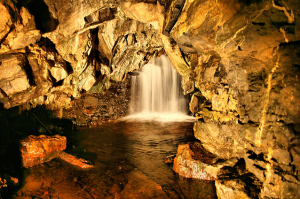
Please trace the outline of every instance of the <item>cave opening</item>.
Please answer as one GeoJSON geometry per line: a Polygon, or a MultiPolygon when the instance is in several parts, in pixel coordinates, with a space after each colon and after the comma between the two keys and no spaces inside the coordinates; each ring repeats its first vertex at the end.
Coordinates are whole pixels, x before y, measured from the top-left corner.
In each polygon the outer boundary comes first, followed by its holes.
{"type": "MultiPolygon", "coordinates": [[[[47,195],[51,197],[73,198],[116,197],[125,198],[129,195],[156,198],[216,198],[215,181],[184,178],[179,176],[173,170],[173,163],[177,150],[177,145],[185,143],[195,143],[190,146],[196,148],[197,142],[193,134],[193,127],[194,117],[188,115],[188,102],[181,87],[181,78],[172,67],[167,57],[163,56],[152,60],[145,67],[146,69],[129,76],[127,82],[118,83],[110,88],[100,102],[95,95],[90,95],[83,98],[76,103],[83,106],[78,110],[64,110],[63,114],[59,108],[54,111],[49,110],[47,106],[37,106],[27,110],[25,105],[9,109],[2,108],[1,117],[2,123],[1,128],[1,161],[7,162],[0,167],[9,181],[4,182],[13,188],[7,189],[3,188],[2,197],[16,196],[23,197],[43,197],[47,195]],[[76,126],[70,119],[58,119],[65,114],[69,114],[74,111],[80,121],[79,112],[94,111],[99,108],[99,113],[106,114],[110,121],[103,123],[99,126],[90,128],[76,126]],[[58,135],[55,139],[61,142],[61,137],[67,137],[66,148],[58,158],[43,161],[43,154],[47,153],[47,147],[59,150],[60,144],[52,145],[51,137],[58,135]],[[112,117],[115,112],[109,109],[113,108],[119,109],[126,106],[119,101],[127,101],[131,98],[132,102],[127,102],[128,116],[117,120],[112,117]],[[148,87],[149,81],[143,82],[136,81],[136,77],[153,78],[150,82],[152,86],[148,87]],[[142,89],[152,89],[150,99],[145,99],[142,89]],[[145,105],[144,100],[154,106],[143,109],[140,104],[145,105]],[[34,148],[34,152],[28,155],[28,159],[24,161],[24,154],[29,153],[30,148],[34,148]],[[75,165],[70,164],[69,159],[75,160],[75,165]],[[132,106],[139,107],[134,110],[128,111],[132,106]],[[44,145],[44,139],[51,144],[44,145]],[[14,178],[20,180],[14,185],[14,178]],[[150,101],[157,98],[153,103],[150,101]],[[112,105],[107,102],[116,103],[112,105]],[[133,86],[133,82],[138,84],[133,86]],[[10,141],[14,141],[9,146],[10,141]],[[10,168],[10,164],[15,166],[10,168]]],[[[56,156],[53,152],[50,156],[56,156]]]]}

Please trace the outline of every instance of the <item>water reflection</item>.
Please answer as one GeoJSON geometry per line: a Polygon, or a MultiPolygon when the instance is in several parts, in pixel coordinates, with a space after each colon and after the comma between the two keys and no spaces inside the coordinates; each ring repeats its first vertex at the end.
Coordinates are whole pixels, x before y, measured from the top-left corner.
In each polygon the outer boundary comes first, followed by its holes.
{"type": "Polygon", "coordinates": [[[193,123],[167,123],[150,122],[146,123],[114,123],[106,124],[96,129],[83,130],[83,138],[80,144],[81,147],[86,149],[86,153],[95,153],[98,155],[91,161],[94,161],[96,166],[101,165],[119,166],[121,160],[122,162],[128,165],[132,165],[146,175],[150,179],[161,185],[164,191],[168,193],[171,198],[200,198],[212,198],[216,197],[213,182],[187,179],[177,176],[177,174],[173,172],[172,165],[164,164],[164,159],[166,156],[176,154],[178,144],[194,140],[192,126],[193,128],[193,123]]]}
{"type": "Polygon", "coordinates": [[[172,171],[172,165],[164,164],[164,158],[169,155],[176,154],[178,144],[194,140],[192,131],[193,123],[130,123],[121,122],[117,123],[108,123],[98,128],[81,130],[76,135],[69,137],[69,144],[67,152],[75,154],[92,162],[96,167],[87,171],[79,169],[59,160],[55,160],[29,169],[30,174],[26,175],[25,186],[20,190],[24,196],[31,196],[44,198],[46,193],[55,198],[166,198],[216,198],[216,194],[214,182],[182,178],[172,171]],[[45,182],[33,191],[31,185],[36,186],[37,182],[45,182]]]}

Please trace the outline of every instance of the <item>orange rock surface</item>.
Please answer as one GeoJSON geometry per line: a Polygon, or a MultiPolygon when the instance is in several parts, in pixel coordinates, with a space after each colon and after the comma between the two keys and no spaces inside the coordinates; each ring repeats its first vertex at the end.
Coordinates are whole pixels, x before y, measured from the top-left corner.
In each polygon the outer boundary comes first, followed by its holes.
{"type": "Polygon", "coordinates": [[[174,160],[173,170],[180,175],[187,178],[195,178],[203,180],[215,180],[215,178],[208,173],[207,174],[206,167],[208,166],[207,162],[212,162],[213,157],[206,156],[206,155],[204,151],[203,152],[203,156],[205,156],[206,157],[198,157],[202,155],[197,154],[199,151],[195,152],[191,149],[191,145],[189,144],[183,144],[178,146],[177,154],[174,160]]]}
{"type": "Polygon", "coordinates": [[[32,135],[28,137],[21,141],[21,149],[22,161],[23,167],[27,167],[26,168],[34,166],[51,160],[54,158],[58,157],[61,152],[65,149],[66,149],[66,144],[67,140],[66,137],[58,135],[52,136],[44,136],[46,135],[34,136],[32,135]]]}
{"type": "Polygon", "coordinates": [[[65,161],[73,165],[78,166],[81,168],[85,169],[86,168],[90,168],[95,167],[87,162],[89,161],[87,161],[81,158],[77,158],[74,156],[70,154],[63,152],[59,155],[59,159],[60,158],[65,161]]]}

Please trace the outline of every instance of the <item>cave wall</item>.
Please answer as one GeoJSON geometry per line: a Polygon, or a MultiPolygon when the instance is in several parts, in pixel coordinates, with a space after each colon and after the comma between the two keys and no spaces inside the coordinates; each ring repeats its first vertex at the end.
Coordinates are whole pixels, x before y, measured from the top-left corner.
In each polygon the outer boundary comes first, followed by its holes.
{"type": "Polygon", "coordinates": [[[299,139],[300,127],[300,89],[299,81],[300,53],[300,5],[298,0],[243,0],[204,0],[194,1],[190,0],[142,1],[133,0],[123,1],[112,0],[102,1],[86,0],[61,1],[45,0],[39,4],[40,10],[35,7],[36,0],[19,1],[7,0],[0,3],[1,17],[0,26],[0,102],[7,108],[21,105],[28,108],[43,104],[50,108],[58,110],[61,117],[75,118],[71,113],[79,107],[87,107],[84,123],[92,123],[91,117],[99,118],[102,113],[99,105],[97,114],[89,112],[94,109],[88,105],[92,100],[100,102],[104,95],[98,94],[108,89],[117,82],[126,81],[128,73],[139,69],[153,57],[165,53],[169,56],[173,66],[183,78],[182,85],[185,94],[191,96],[190,109],[198,119],[194,126],[195,137],[201,141],[204,148],[224,160],[239,158],[239,165],[233,170],[225,168],[219,170],[219,178],[216,182],[219,197],[229,197],[241,191],[245,197],[272,198],[299,198],[300,143],[299,139]],[[254,189],[257,194],[250,194],[254,189]]]}
{"type": "MultiPolygon", "coordinates": [[[[218,195],[222,198],[228,187],[238,190],[244,190],[250,197],[269,198],[299,198],[299,120],[300,116],[299,105],[299,66],[300,60],[299,1],[195,1],[190,3],[186,3],[175,25],[170,32],[171,35],[190,61],[190,73],[184,76],[183,87],[186,93],[192,94],[190,109],[197,116],[197,121],[194,126],[195,136],[207,150],[225,160],[237,157],[244,160],[245,171],[252,173],[252,182],[242,174],[229,177],[224,177],[221,170],[217,184],[218,195]],[[247,187],[255,186],[260,193],[251,196],[247,187]],[[242,187],[234,188],[238,180],[242,187]]],[[[226,198],[234,197],[234,193],[226,198]]]]}

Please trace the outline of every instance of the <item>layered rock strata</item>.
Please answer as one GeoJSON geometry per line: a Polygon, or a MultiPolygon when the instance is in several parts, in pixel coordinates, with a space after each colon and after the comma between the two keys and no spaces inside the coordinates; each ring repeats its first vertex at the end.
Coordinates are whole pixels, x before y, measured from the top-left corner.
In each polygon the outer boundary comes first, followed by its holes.
{"type": "Polygon", "coordinates": [[[97,93],[109,88],[112,82],[125,80],[128,72],[140,69],[151,57],[166,53],[174,67],[183,78],[182,85],[185,94],[191,95],[190,109],[197,118],[194,128],[196,138],[200,140],[204,148],[224,161],[238,158],[240,163],[231,168],[237,168],[238,172],[231,178],[229,173],[226,178],[221,173],[234,171],[223,167],[214,170],[218,179],[216,183],[219,197],[229,197],[233,194],[246,197],[271,198],[298,198],[300,194],[299,168],[300,150],[299,144],[300,122],[299,61],[300,53],[300,5],[298,0],[268,0],[254,1],[226,0],[214,1],[210,0],[194,1],[169,0],[163,1],[148,0],[144,1],[96,1],[92,0],[60,1],[39,0],[39,10],[35,6],[38,1],[27,1],[4,1],[0,3],[1,16],[0,28],[0,101],[7,108],[26,103],[28,107],[38,104],[52,104],[63,109],[69,108],[72,101],[81,97],[88,93],[97,93]],[[253,196],[242,187],[255,187],[253,196]],[[241,188],[235,194],[236,185],[241,188]],[[55,100],[63,96],[66,100],[55,100]]]}

